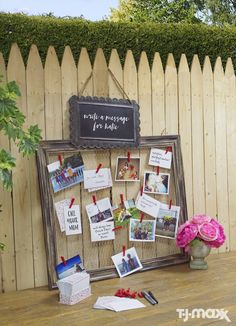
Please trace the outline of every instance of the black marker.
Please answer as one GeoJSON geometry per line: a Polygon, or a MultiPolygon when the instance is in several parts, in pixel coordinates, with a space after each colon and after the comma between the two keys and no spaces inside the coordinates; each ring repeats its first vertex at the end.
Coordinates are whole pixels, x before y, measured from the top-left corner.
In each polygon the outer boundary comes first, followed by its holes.
{"type": "Polygon", "coordinates": [[[144,297],[150,304],[155,305],[156,303],[156,301],[145,291],[143,291],[141,292],[144,297]]]}
{"type": "Polygon", "coordinates": [[[154,296],[151,291],[148,291],[148,293],[156,303],[157,305],[158,303],[158,301],[154,296]]]}

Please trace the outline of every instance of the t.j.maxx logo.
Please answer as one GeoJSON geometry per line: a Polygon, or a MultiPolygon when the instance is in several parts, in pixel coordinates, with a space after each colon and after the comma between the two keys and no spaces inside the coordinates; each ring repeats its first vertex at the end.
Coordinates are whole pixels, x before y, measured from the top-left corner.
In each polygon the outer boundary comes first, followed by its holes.
{"type": "Polygon", "coordinates": [[[181,309],[176,309],[179,318],[183,319],[184,322],[186,322],[190,319],[198,318],[207,319],[217,319],[224,320],[228,322],[232,322],[231,321],[227,314],[229,312],[223,309],[215,309],[211,308],[207,309],[197,308],[191,310],[183,308],[181,309]]]}

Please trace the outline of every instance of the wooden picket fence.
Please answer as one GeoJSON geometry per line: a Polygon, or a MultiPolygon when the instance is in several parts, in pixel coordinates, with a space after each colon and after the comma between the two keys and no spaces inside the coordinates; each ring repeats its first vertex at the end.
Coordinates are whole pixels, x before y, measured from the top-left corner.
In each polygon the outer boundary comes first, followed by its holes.
{"type": "MultiPolygon", "coordinates": [[[[157,52],[150,67],[145,51],[141,53],[140,60],[137,68],[133,56],[132,51],[128,51],[123,68],[115,48],[111,53],[108,66],[101,48],[98,50],[92,67],[86,48],[82,48],[77,66],[74,61],[70,48],[66,46],[61,65],[53,47],[49,47],[44,68],[36,46],[32,44],[26,67],[23,62],[19,47],[13,43],[6,68],[2,54],[0,57],[0,73],[5,81],[15,80],[20,87],[21,95],[18,101],[18,106],[27,117],[27,124],[39,124],[44,139],[69,139],[68,99],[74,94],[78,94],[92,72],[92,77],[84,90],[83,95],[106,96],[119,98],[123,96],[117,86],[108,70],[112,72],[130,98],[135,100],[140,104],[141,124],[141,135],[181,134],[181,138],[189,217],[194,213],[206,213],[217,218],[223,224],[227,237],[226,243],[218,250],[223,251],[236,250],[236,153],[235,149],[236,137],[236,89],[234,69],[230,57],[224,71],[220,58],[217,59],[213,69],[207,56],[202,69],[196,54],[190,68],[183,53],[177,69],[173,55],[169,54],[165,69],[157,52]]],[[[0,256],[0,292],[35,287],[47,284],[46,262],[42,221],[35,157],[28,159],[21,156],[13,142],[9,143],[5,136],[0,135],[0,146],[10,150],[17,159],[17,167],[13,173],[14,187],[12,193],[0,190],[0,201],[3,210],[0,214],[0,238],[6,245],[6,249],[0,256]]]]}

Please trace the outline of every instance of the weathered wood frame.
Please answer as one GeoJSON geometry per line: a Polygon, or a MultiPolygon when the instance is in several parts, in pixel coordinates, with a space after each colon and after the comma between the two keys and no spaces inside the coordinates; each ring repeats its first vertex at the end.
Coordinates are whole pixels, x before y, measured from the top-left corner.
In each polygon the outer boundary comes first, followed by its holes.
{"type": "MultiPolygon", "coordinates": [[[[63,153],[90,151],[94,149],[79,149],[72,145],[70,141],[56,140],[54,141],[43,141],[41,142],[37,152],[37,161],[41,199],[43,219],[45,240],[47,259],[48,281],[49,289],[52,289],[56,287],[56,280],[55,267],[57,263],[56,258],[57,256],[56,245],[55,222],[53,218],[54,210],[53,195],[48,176],[47,165],[49,161],[49,155],[63,153]]],[[[184,178],[184,175],[180,142],[180,136],[174,136],[141,137],[140,149],[145,148],[157,147],[164,148],[171,146],[173,155],[172,163],[176,196],[176,204],[181,207],[181,213],[179,221],[179,225],[183,223],[187,220],[187,209],[184,178]]],[[[189,262],[189,256],[181,250],[181,253],[155,258],[141,260],[143,267],[142,271],[189,262]]],[[[117,277],[116,268],[110,267],[108,268],[101,268],[87,271],[90,273],[91,279],[93,281],[117,277]]]]}

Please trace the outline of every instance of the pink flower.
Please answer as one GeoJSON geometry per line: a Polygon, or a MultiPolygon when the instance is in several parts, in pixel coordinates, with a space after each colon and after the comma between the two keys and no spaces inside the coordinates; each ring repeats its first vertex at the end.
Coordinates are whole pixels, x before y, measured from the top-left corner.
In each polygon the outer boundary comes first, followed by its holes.
{"type": "Polygon", "coordinates": [[[214,226],[212,223],[206,222],[199,225],[198,226],[199,234],[199,238],[200,238],[206,241],[212,241],[217,239],[218,235],[218,227],[214,226]]]}
{"type": "Polygon", "coordinates": [[[211,220],[211,217],[208,216],[204,214],[198,214],[200,215],[195,215],[191,218],[190,222],[197,224],[202,224],[208,222],[212,221],[211,220]]]}
{"type": "Polygon", "coordinates": [[[219,248],[225,241],[226,237],[224,233],[224,230],[222,226],[219,222],[214,219],[211,219],[211,224],[216,227],[216,228],[218,231],[218,235],[216,239],[212,241],[207,241],[207,245],[213,248],[219,248]]]}
{"type": "Polygon", "coordinates": [[[178,247],[185,247],[197,236],[198,232],[198,228],[196,224],[193,224],[188,221],[187,222],[180,226],[177,233],[176,242],[178,247]]]}

